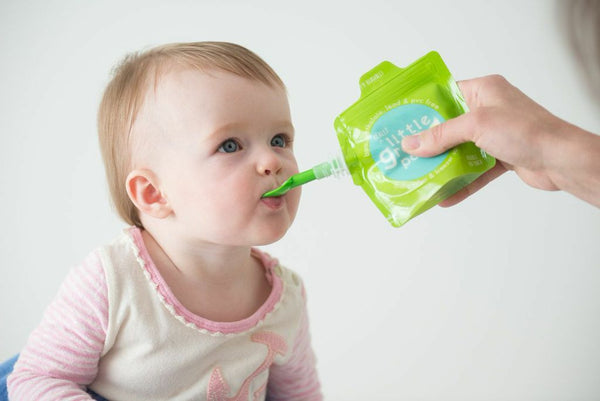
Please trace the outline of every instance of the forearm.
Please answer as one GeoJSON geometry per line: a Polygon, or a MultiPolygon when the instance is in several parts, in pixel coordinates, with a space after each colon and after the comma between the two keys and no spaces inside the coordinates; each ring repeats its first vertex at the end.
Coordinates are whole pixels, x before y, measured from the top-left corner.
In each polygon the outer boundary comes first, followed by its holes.
{"type": "Polygon", "coordinates": [[[556,141],[547,141],[544,153],[547,159],[548,175],[557,187],[595,206],[600,207],[600,136],[591,133],[569,123],[565,123],[564,127],[558,135],[556,141]]]}
{"type": "Polygon", "coordinates": [[[20,400],[63,400],[76,401],[93,399],[85,392],[85,386],[92,382],[97,373],[99,357],[103,350],[107,324],[107,292],[104,274],[98,257],[93,253],[84,263],[71,271],[63,283],[57,296],[46,310],[41,323],[32,333],[21,353],[12,373],[7,380],[10,399],[15,401],[20,400]]]}
{"type": "Polygon", "coordinates": [[[45,377],[38,374],[31,374],[21,371],[14,378],[13,383],[16,383],[10,391],[10,401],[15,401],[24,400],[28,401],[33,400],[51,400],[88,401],[94,399],[81,387],[72,382],[51,377],[45,377]],[[20,386],[21,382],[27,384],[24,386],[20,386]]]}

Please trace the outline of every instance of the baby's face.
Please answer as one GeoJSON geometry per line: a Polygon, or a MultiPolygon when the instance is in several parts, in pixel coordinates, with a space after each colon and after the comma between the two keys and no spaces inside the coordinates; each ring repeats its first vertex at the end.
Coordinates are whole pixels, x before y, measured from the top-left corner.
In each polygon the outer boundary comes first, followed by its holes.
{"type": "Polygon", "coordinates": [[[190,238],[223,245],[262,245],[276,241],[284,235],[295,217],[301,191],[295,190],[280,198],[261,199],[262,194],[277,187],[298,170],[292,147],[294,135],[287,97],[283,88],[273,87],[225,72],[214,70],[205,73],[194,70],[172,71],[162,77],[156,91],[149,95],[134,128],[134,135],[148,136],[153,141],[137,147],[144,155],[134,158],[157,174],[160,188],[172,209],[171,217],[179,232],[190,238]]]}

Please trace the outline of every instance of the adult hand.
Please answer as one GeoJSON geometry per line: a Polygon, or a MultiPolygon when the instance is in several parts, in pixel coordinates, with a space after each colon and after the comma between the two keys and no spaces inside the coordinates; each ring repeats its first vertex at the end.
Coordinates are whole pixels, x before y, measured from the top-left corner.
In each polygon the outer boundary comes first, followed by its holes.
{"type": "Polygon", "coordinates": [[[500,76],[496,75],[457,82],[471,111],[421,133],[403,138],[403,147],[406,152],[421,157],[432,157],[464,142],[471,141],[497,159],[496,166],[485,173],[472,183],[439,205],[450,206],[463,200],[508,170],[514,170],[523,181],[533,187],[545,190],[565,190],[595,205],[600,207],[600,137],[579,128],[553,115],[500,76]]]}

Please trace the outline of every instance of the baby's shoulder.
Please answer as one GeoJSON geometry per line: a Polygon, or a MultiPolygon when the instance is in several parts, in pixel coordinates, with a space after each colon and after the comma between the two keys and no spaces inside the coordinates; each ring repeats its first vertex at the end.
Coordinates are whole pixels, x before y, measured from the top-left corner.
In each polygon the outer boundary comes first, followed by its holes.
{"type": "Polygon", "coordinates": [[[124,262],[128,262],[135,265],[137,262],[141,262],[145,253],[147,253],[139,230],[135,227],[131,227],[126,229],[125,229],[118,235],[108,242],[101,245],[96,248],[93,253],[97,254],[102,258],[104,263],[116,263],[121,264],[124,262]]]}

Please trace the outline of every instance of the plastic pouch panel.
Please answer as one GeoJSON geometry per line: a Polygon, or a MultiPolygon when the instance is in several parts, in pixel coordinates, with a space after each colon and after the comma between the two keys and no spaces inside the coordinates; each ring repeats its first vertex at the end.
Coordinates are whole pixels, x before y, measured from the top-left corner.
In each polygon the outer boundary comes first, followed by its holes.
{"type": "Polygon", "coordinates": [[[391,224],[398,227],[450,196],[471,182],[495,164],[495,159],[479,149],[472,143],[462,144],[440,155],[430,158],[419,158],[406,153],[401,148],[402,137],[414,135],[468,111],[459,89],[443,61],[437,52],[431,52],[402,70],[386,60],[362,76],[360,80],[361,98],[337,117],[334,124],[345,161],[355,184],[361,186],[391,224]]]}

